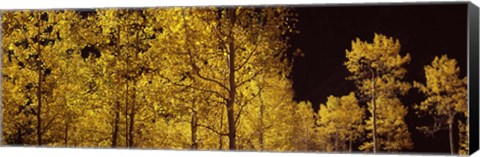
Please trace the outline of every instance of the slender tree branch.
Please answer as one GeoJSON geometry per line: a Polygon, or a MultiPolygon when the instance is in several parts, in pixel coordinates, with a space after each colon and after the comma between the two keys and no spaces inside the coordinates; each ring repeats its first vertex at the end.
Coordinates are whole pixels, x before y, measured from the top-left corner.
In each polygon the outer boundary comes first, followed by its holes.
{"type": "Polygon", "coordinates": [[[239,87],[245,84],[246,83],[247,83],[251,81],[257,77],[261,72],[260,71],[256,71],[253,76],[241,82],[236,86],[239,87]]]}
{"type": "Polygon", "coordinates": [[[53,116],[55,117],[52,117],[42,130],[42,132],[45,132],[48,127],[49,129],[49,127],[53,121],[53,120],[57,119],[56,118],[58,114],[59,116],[60,112],[58,112],[53,116]]]}
{"type": "Polygon", "coordinates": [[[217,91],[201,88],[196,87],[191,84],[192,85],[187,85],[178,83],[174,81],[173,81],[167,77],[164,76],[160,74],[158,74],[160,77],[166,80],[170,83],[175,84],[173,85],[184,87],[191,88],[196,90],[200,90],[200,91],[212,93],[225,100],[227,100],[227,98],[222,95],[222,94],[217,91]]]}
{"type": "Polygon", "coordinates": [[[215,129],[210,126],[204,125],[200,123],[198,123],[197,126],[206,128],[207,129],[219,135],[224,136],[228,136],[228,133],[224,133],[219,131],[215,129]]]}
{"type": "Polygon", "coordinates": [[[237,71],[243,68],[253,55],[255,53],[258,46],[258,42],[257,44],[253,44],[255,45],[253,50],[250,52],[248,56],[244,62],[240,64],[241,65],[234,70],[237,71]]]}
{"type": "Polygon", "coordinates": [[[240,117],[240,116],[243,110],[244,106],[246,106],[248,104],[257,97],[259,97],[257,96],[261,93],[262,89],[260,89],[254,96],[243,103],[240,107],[240,109],[235,119],[235,123],[238,128],[238,124],[240,117]]]}
{"type": "MultiPolygon", "coordinates": [[[[228,91],[229,91],[229,88],[225,86],[226,85],[222,83],[217,80],[209,78],[208,78],[204,76],[200,73],[200,69],[198,67],[195,63],[193,54],[190,48],[187,45],[187,49],[189,56],[189,60],[190,64],[192,67],[194,72],[197,76],[203,80],[215,83],[216,84],[222,88],[228,91]]],[[[182,10],[182,16],[184,23],[183,28],[184,26],[185,32],[185,39],[189,44],[189,35],[187,27],[187,23],[185,17],[185,10],[182,10]]]]}

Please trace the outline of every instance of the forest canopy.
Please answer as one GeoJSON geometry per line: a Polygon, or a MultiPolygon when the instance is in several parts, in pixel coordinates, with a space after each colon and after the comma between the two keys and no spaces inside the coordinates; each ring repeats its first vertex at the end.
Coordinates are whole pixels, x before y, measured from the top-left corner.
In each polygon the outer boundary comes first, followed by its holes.
{"type": "Polygon", "coordinates": [[[299,21],[294,8],[276,7],[222,7],[123,9],[100,9],[88,11],[62,10],[31,10],[2,12],[2,133],[2,144],[63,147],[138,148],[221,150],[350,152],[355,151],[389,152],[408,151],[414,147],[411,136],[404,118],[410,110],[400,97],[406,95],[411,90],[419,90],[418,94],[427,98],[414,107],[418,115],[434,117],[435,123],[431,126],[419,126],[418,130],[428,133],[436,132],[445,126],[449,128],[450,153],[468,154],[468,136],[466,92],[466,78],[460,78],[457,61],[446,56],[436,57],[432,64],[425,66],[425,80],[410,82],[403,80],[408,73],[405,67],[414,58],[402,51],[400,41],[391,37],[373,32],[373,42],[357,38],[346,51],[343,65],[351,75],[346,80],[353,82],[357,87],[347,95],[332,95],[315,110],[310,101],[295,101],[291,78],[292,66],[296,59],[307,56],[290,44],[290,37],[300,33],[296,26],[299,21]],[[455,125],[460,131],[452,131],[455,125]]]}

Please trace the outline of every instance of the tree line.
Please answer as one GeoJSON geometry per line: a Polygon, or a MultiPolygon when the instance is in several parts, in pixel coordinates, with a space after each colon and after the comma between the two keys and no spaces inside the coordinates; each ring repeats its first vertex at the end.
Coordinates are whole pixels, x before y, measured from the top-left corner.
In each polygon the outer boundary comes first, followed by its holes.
{"type": "Polygon", "coordinates": [[[411,83],[401,80],[408,73],[404,67],[410,60],[409,54],[400,55],[400,41],[376,33],[372,43],[356,39],[346,54],[345,66],[351,74],[347,79],[355,82],[357,89],[345,96],[330,96],[316,113],[309,101],[295,102],[290,75],[295,58],[303,56],[301,51],[290,52],[289,36],[299,32],[294,25],[299,22],[293,9],[278,7],[233,7],[227,8],[213,7],[177,8],[126,9],[98,9],[94,11],[54,10],[8,11],[2,13],[2,114],[3,144],[79,147],[111,147],[176,149],[230,150],[285,151],[321,151],[350,152],[354,150],[391,152],[407,150],[414,147],[404,119],[408,110],[398,97],[415,88],[428,99],[415,106],[419,116],[431,116],[435,118],[434,125],[417,128],[427,133],[447,128],[449,132],[451,153],[468,153],[468,131],[466,97],[466,78],[460,78],[456,60],[445,56],[436,57],[432,64],[425,66],[425,81],[411,83]],[[454,123],[459,129],[459,143],[454,143],[454,123]]]}

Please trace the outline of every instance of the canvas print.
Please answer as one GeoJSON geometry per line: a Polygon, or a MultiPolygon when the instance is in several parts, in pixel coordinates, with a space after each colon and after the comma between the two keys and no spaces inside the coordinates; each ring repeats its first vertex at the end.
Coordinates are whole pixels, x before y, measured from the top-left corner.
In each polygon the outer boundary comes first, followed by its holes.
{"type": "Polygon", "coordinates": [[[469,135],[467,91],[467,3],[430,4],[325,6],[320,5],[222,6],[72,9],[34,10],[8,10],[2,12],[1,22],[2,64],[1,69],[2,145],[47,147],[103,148],[181,150],[364,153],[425,153],[467,155],[469,151],[469,135]]]}

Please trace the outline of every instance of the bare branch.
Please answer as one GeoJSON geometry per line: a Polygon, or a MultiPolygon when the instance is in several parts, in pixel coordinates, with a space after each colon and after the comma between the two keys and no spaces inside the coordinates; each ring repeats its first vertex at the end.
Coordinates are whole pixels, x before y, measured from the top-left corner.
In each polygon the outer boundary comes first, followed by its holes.
{"type": "Polygon", "coordinates": [[[257,96],[261,93],[262,89],[261,89],[254,95],[252,95],[254,96],[246,101],[245,102],[244,104],[240,106],[240,109],[238,113],[237,114],[236,119],[235,117],[235,122],[236,126],[238,126],[238,122],[240,118],[240,116],[243,110],[244,106],[245,106],[255,99],[257,97],[259,97],[257,96]]]}
{"type": "Polygon", "coordinates": [[[54,119],[55,120],[57,116],[57,114],[58,116],[60,112],[58,112],[53,116],[55,117],[52,117],[42,130],[42,132],[45,132],[48,127],[50,126],[54,119]]]}
{"type": "Polygon", "coordinates": [[[197,126],[203,127],[219,135],[224,136],[228,136],[228,133],[224,133],[219,131],[215,129],[210,126],[205,125],[201,124],[197,124],[197,126]]]}
{"type": "Polygon", "coordinates": [[[260,71],[256,71],[258,72],[255,72],[253,76],[248,79],[245,80],[241,82],[236,86],[239,87],[245,84],[246,83],[250,82],[251,81],[257,77],[260,73],[260,71]]]}
{"type": "MultiPolygon", "coordinates": [[[[208,78],[204,76],[200,73],[200,69],[198,67],[195,63],[194,61],[194,57],[192,52],[190,48],[187,45],[187,49],[189,56],[189,60],[191,67],[192,65],[193,70],[198,77],[206,81],[212,82],[216,84],[222,88],[228,91],[229,91],[229,88],[227,87],[222,83],[217,80],[209,78],[208,78]]],[[[182,16],[184,23],[183,28],[184,26],[185,32],[185,39],[189,44],[189,34],[187,28],[187,23],[185,19],[185,10],[182,10],[182,16]]]]}
{"type": "Polygon", "coordinates": [[[208,89],[200,88],[196,87],[191,84],[189,85],[178,83],[175,81],[173,81],[167,77],[161,74],[158,74],[160,77],[168,81],[168,82],[173,84],[173,85],[189,88],[202,91],[205,92],[212,93],[225,100],[227,100],[227,98],[222,95],[222,94],[217,91],[212,90],[208,89]]]}
{"type": "Polygon", "coordinates": [[[244,62],[240,64],[241,65],[234,70],[235,71],[237,71],[243,68],[253,55],[255,53],[258,46],[258,44],[253,44],[255,45],[254,49],[250,52],[248,56],[244,62]]]}

